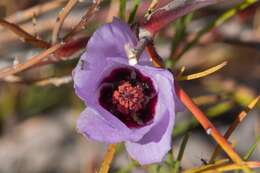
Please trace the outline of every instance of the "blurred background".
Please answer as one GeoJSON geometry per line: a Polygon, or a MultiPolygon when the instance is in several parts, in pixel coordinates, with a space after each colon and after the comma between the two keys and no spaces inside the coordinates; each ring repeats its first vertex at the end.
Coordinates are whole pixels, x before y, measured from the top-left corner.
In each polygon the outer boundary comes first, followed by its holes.
{"type": "MultiPolygon", "coordinates": [[[[80,112],[84,109],[84,105],[74,93],[73,85],[70,79],[71,72],[77,63],[79,55],[75,58],[31,69],[19,74],[23,81],[4,80],[0,82],[0,173],[95,173],[100,164],[107,145],[86,140],[76,132],[75,123],[80,112]],[[61,78],[64,82],[60,84],[45,83],[43,79],[54,78],[61,78]]],[[[224,61],[229,63],[223,69],[216,73],[201,79],[190,81],[181,81],[180,84],[211,119],[220,131],[224,133],[237,116],[260,92],[260,3],[257,2],[217,27],[207,31],[191,49],[183,54],[174,69],[178,71],[184,65],[186,69],[184,74],[192,74],[216,65],[224,61]]],[[[29,33],[40,38],[50,42],[56,17],[68,1],[62,0],[0,0],[0,17],[10,22],[17,24],[29,33]]],[[[186,112],[178,114],[174,132],[173,147],[173,152],[177,154],[183,135],[188,131],[192,132],[185,151],[182,166],[185,169],[201,165],[203,160],[208,160],[216,144],[199,126],[190,113],[186,112]]],[[[43,50],[34,47],[21,41],[15,34],[0,26],[0,68],[25,61],[43,50]]],[[[260,103],[248,115],[231,137],[230,140],[242,156],[246,154],[251,145],[253,145],[260,134],[260,103]]],[[[193,38],[195,34],[217,18],[226,11],[243,1],[231,0],[219,5],[207,7],[193,13],[192,19],[185,27],[186,37],[179,41],[179,47],[183,47],[183,45],[193,38]]],[[[119,1],[115,0],[110,1],[106,0],[102,4],[95,17],[80,34],[88,36],[100,25],[111,20],[113,16],[118,16],[119,10],[119,1]]],[[[155,45],[158,52],[163,58],[173,57],[178,50],[173,52],[172,44],[178,30],[178,20],[159,33],[155,40],[155,45]]],[[[120,146],[113,164],[111,172],[152,172],[149,168],[133,167],[133,163],[124,150],[123,146],[120,146]]],[[[66,34],[81,18],[92,1],[82,0],[74,7],[64,23],[60,35],[66,34]]],[[[139,6],[136,19],[144,13],[150,1],[143,0],[139,6]]],[[[250,160],[260,160],[260,146],[259,144],[250,160]]],[[[126,5],[129,12],[133,7],[133,1],[129,0],[126,5]]]]}

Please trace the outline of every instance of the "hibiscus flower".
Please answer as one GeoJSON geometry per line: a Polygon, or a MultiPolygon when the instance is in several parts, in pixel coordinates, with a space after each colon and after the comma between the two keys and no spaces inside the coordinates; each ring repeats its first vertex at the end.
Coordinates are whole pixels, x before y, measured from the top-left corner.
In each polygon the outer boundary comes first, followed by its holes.
{"type": "Polygon", "coordinates": [[[83,100],[86,105],[85,109],[80,115],[77,122],[77,130],[87,138],[98,141],[108,143],[117,143],[124,142],[128,153],[133,159],[138,161],[141,165],[161,162],[171,148],[172,134],[175,121],[176,112],[182,110],[182,106],[179,101],[175,92],[173,76],[168,70],[152,67],[150,59],[145,51],[141,54],[137,64],[129,64],[126,47],[135,47],[138,42],[137,38],[128,25],[118,19],[114,18],[112,22],[104,25],[97,29],[89,40],[85,53],[81,57],[77,66],[73,72],[74,87],[77,95],[83,100]]]}

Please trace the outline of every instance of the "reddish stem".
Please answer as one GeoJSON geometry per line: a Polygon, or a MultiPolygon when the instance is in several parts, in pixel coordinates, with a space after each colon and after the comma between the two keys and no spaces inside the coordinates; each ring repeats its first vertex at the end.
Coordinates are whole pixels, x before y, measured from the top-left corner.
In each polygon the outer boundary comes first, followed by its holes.
{"type": "Polygon", "coordinates": [[[176,84],[175,83],[176,92],[181,101],[189,110],[199,122],[207,132],[208,134],[212,136],[215,140],[229,156],[235,163],[242,164],[243,162],[239,155],[238,155],[227,141],[220,133],[215,127],[208,119],[206,116],[198,107],[186,93],[185,91],[176,84]]]}

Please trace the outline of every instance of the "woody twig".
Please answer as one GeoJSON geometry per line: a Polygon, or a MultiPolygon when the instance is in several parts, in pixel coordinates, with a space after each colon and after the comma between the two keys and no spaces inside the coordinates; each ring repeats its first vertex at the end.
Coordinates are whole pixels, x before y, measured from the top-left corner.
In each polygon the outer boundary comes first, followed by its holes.
{"type": "Polygon", "coordinates": [[[41,48],[46,48],[50,47],[50,44],[44,41],[39,39],[28,33],[24,30],[18,26],[3,19],[0,19],[0,25],[16,34],[19,38],[21,40],[24,42],[31,44],[36,47],[41,48]]]}

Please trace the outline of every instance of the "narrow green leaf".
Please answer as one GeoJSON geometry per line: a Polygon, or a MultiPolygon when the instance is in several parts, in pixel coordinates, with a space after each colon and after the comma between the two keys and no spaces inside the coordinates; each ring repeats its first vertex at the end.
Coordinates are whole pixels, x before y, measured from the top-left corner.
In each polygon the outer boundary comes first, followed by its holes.
{"type": "Polygon", "coordinates": [[[126,6],[127,0],[120,0],[119,15],[120,19],[124,21],[126,20],[126,6]]]}
{"type": "Polygon", "coordinates": [[[189,138],[190,137],[190,133],[187,133],[184,137],[181,145],[180,148],[177,158],[178,161],[181,161],[183,157],[184,152],[189,138]]]}
{"type": "Polygon", "coordinates": [[[129,19],[128,20],[128,24],[132,24],[134,22],[136,14],[137,11],[140,3],[140,0],[134,0],[133,4],[133,8],[130,13],[129,19]]]}
{"type": "Polygon", "coordinates": [[[247,153],[243,158],[244,161],[250,160],[249,159],[254,152],[257,146],[257,145],[260,141],[260,136],[258,136],[255,143],[250,147],[247,153]]]}
{"type": "Polygon", "coordinates": [[[186,36],[187,35],[186,30],[187,25],[189,24],[192,19],[193,15],[193,13],[191,13],[187,15],[182,17],[176,21],[174,26],[175,26],[176,33],[172,41],[171,53],[170,58],[173,56],[176,50],[181,42],[186,36]]]}
{"type": "Polygon", "coordinates": [[[186,134],[183,139],[181,144],[180,149],[178,154],[177,159],[175,163],[173,171],[174,173],[178,173],[180,171],[180,167],[181,161],[183,157],[185,149],[187,145],[188,140],[190,136],[190,133],[186,133],[186,134]]]}
{"type": "MultiPolygon", "coordinates": [[[[251,146],[246,154],[243,158],[244,161],[248,161],[251,156],[254,152],[257,146],[257,145],[260,141],[260,136],[258,136],[255,143],[251,146]]],[[[241,171],[239,170],[237,170],[233,173],[241,173],[241,171]]]]}

